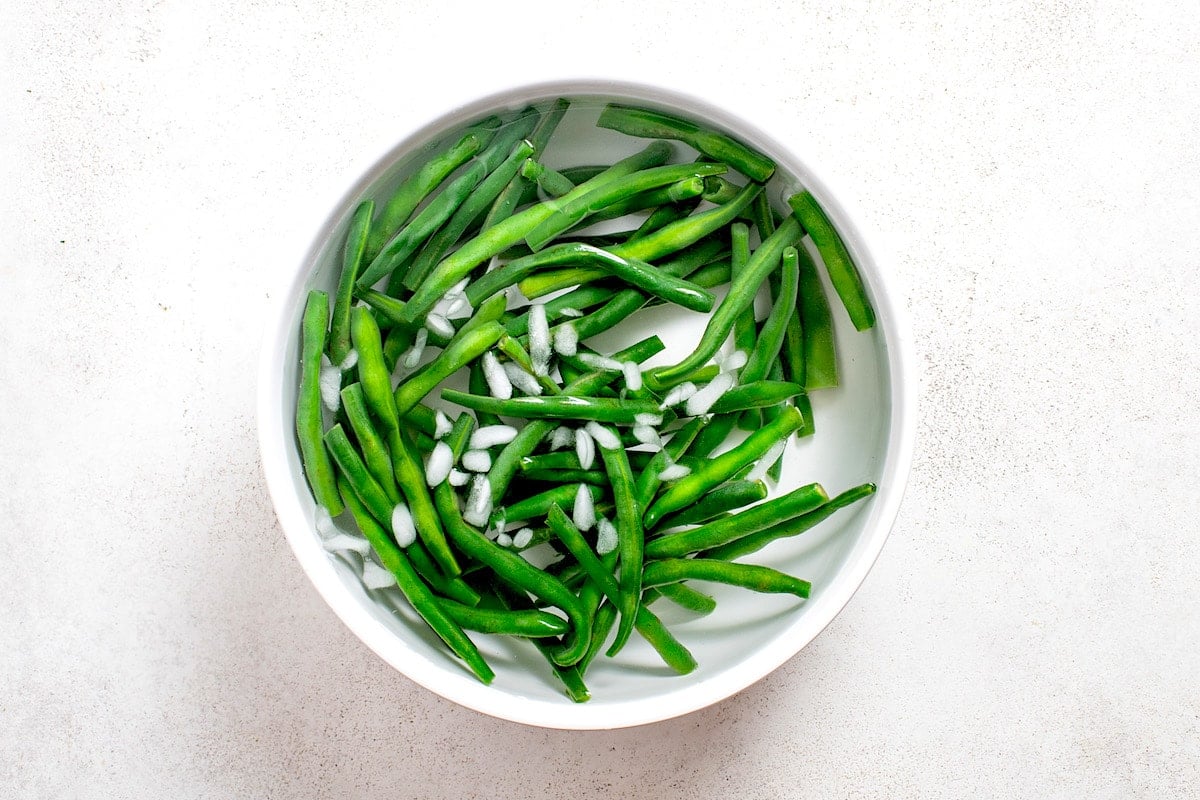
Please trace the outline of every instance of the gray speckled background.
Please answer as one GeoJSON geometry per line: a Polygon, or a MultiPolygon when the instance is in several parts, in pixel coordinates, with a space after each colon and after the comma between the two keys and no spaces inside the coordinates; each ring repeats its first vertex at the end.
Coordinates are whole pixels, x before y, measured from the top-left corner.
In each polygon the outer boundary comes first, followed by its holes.
{"type": "Polygon", "coordinates": [[[7,797],[723,797],[1198,796],[1200,781],[1200,574],[1196,339],[1200,329],[1200,13],[1194,3],[714,3],[458,4],[14,1],[0,9],[0,404],[5,422],[0,440],[0,795],[7,797]],[[719,707],[648,728],[586,735],[527,729],[462,710],[403,679],[350,635],[309,585],[280,534],[260,475],[254,430],[255,369],[264,308],[349,175],[452,95],[564,73],[664,82],[791,129],[893,248],[892,276],[912,315],[920,370],[919,446],[909,492],[893,536],[862,590],[824,634],[777,673],[719,707]]]}

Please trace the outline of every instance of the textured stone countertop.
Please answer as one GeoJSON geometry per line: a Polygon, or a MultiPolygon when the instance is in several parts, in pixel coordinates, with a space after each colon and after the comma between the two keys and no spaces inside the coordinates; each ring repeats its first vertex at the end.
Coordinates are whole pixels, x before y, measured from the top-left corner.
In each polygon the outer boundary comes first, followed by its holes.
{"type": "Polygon", "coordinates": [[[1200,12],[1194,2],[577,3],[160,2],[9,0],[0,11],[0,401],[5,422],[0,440],[0,796],[18,798],[480,798],[1169,797],[1200,796],[1200,522],[1197,338],[1200,330],[1200,12]],[[566,75],[601,75],[666,84],[795,131],[807,157],[833,175],[892,249],[891,277],[911,315],[919,370],[919,441],[909,489],[890,541],[863,587],[827,631],[779,671],[729,701],[678,720],[620,732],[560,733],[494,720],[445,702],[395,672],[347,631],[310,585],[279,531],[259,467],[254,414],[256,367],[265,309],[347,179],[414,123],[494,87],[566,75]]]}

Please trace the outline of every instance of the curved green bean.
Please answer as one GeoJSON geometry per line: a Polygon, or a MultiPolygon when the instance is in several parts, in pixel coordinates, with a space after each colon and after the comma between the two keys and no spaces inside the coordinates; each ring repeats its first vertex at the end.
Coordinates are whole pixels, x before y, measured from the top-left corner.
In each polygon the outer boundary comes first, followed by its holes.
{"type": "Polygon", "coordinates": [[[536,609],[506,610],[473,607],[446,599],[438,600],[446,614],[464,629],[484,633],[532,638],[544,638],[562,635],[570,630],[569,624],[562,618],[536,609]]]}
{"type": "Polygon", "coordinates": [[[752,255],[744,270],[735,274],[729,292],[714,311],[696,348],[691,354],[675,365],[650,371],[645,377],[650,388],[663,389],[675,385],[688,373],[701,366],[716,353],[730,333],[740,312],[752,304],[761,284],[778,263],[784,249],[797,241],[801,233],[800,225],[794,217],[790,217],[752,255]]]}
{"type": "Polygon", "coordinates": [[[300,341],[300,375],[296,406],[296,434],[300,449],[305,476],[316,501],[335,516],[343,511],[343,503],[337,490],[335,473],[323,440],[324,434],[320,385],[321,357],[325,347],[326,328],[329,315],[328,294],[314,290],[309,292],[303,314],[300,341]]]}
{"type": "Polygon", "coordinates": [[[821,255],[832,284],[856,329],[862,331],[874,327],[875,315],[861,278],[845,245],[823,209],[809,191],[806,190],[789,198],[788,202],[797,218],[811,237],[821,255]]]}
{"type": "MultiPolygon", "coordinates": [[[[620,590],[617,582],[561,508],[556,505],[551,508],[548,518],[551,529],[578,561],[589,578],[597,584],[610,601],[615,604],[620,603],[620,590]]],[[[697,665],[693,656],[669,631],[658,618],[643,605],[639,603],[634,626],[672,669],[681,674],[686,674],[694,670],[697,665]]]]}
{"type": "Polygon", "coordinates": [[[699,580],[722,583],[741,587],[764,593],[787,593],[803,599],[809,598],[811,587],[809,582],[768,567],[709,559],[665,559],[646,563],[643,575],[643,583],[648,587],[655,587],[687,580],[699,580]]]}
{"type": "Polygon", "coordinates": [[[672,115],[646,109],[611,103],[601,112],[597,125],[638,137],[680,140],[707,156],[727,164],[758,183],[764,183],[774,174],[775,164],[768,158],[729,136],[672,115]]]}

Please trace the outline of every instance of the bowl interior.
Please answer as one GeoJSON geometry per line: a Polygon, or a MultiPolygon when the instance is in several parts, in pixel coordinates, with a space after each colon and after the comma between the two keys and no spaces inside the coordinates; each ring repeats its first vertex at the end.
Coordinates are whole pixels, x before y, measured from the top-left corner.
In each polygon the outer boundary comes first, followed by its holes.
{"type": "MultiPolygon", "coordinates": [[[[407,138],[376,164],[340,202],[314,244],[274,317],[263,357],[260,421],[265,470],[283,527],[305,570],[333,608],[360,638],[403,673],[441,695],[485,713],[530,724],[564,728],[610,728],[655,721],[702,708],[758,680],[807,644],[846,603],[877,555],[897,510],[911,447],[902,369],[903,334],[882,285],[875,258],[844,209],[800,159],[758,129],[692,99],[642,87],[576,83],[535,87],[505,93],[456,110],[407,138]],[[355,206],[364,197],[381,200],[433,150],[456,139],[466,125],[489,114],[560,96],[570,97],[572,105],[543,157],[555,169],[587,163],[610,163],[641,148],[646,142],[594,126],[600,108],[608,99],[632,102],[680,114],[731,133],[776,160],[780,170],[767,187],[774,206],[784,211],[783,198],[802,187],[810,189],[830,214],[861,269],[880,321],[871,332],[855,332],[830,287],[825,286],[834,314],[841,386],[811,393],[817,433],[788,446],[782,477],[772,496],[816,480],[832,494],[863,482],[876,482],[879,494],[837,514],[803,536],[778,542],[743,560],[772,566],[813,582],[813,596],[805,602],[712,584],[694,584],[717,599],[717,611],[702,618],[662,600],[653,608],[695,656],[700,667],[688,676],[675,676],[637,635],[616,659],[598,658],[587,674],[592,701],[578,706],[563,695],[544,660],[528,642],[472,634],[498,675],[492,686],[481,686],[412,612],[398,590],[366,591],[360,583],[357,557],[326,554],[314,526],[314,505],[305,482],[293,434],[298,362],[298,331],[305,295],[311,287],[334,293],[344,232],[355,206]]],[[[606,353],[656,332],[668,346],[651,364],[670,363],[689,352],[703,330],[704,316],[676,308],[642,309],[622,326],[591,341],[606,353]]],[[[676,142],[679,160],[695,157],[694,151],[676,142]]]]}

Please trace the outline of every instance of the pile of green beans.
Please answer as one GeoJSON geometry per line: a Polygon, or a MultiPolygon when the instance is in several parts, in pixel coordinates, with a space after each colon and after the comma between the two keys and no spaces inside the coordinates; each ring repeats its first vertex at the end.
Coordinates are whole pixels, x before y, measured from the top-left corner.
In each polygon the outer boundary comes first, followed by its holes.
{"type": "Polygon", "coordinates": [[[587,701],[586,672],[601,652],[615,657],[636,631],[677,674],[699,666],[685,645],[648,606],[663,597],[694,614],[711,614],[718,603],[687,583],[694,580],[807,599],[812,585],[770,567],[734,561],[784,537],[798,535],[875,492],[867,482],[831,497],[818,482],[772,497],[789,441],[816,431],[808,392],[837,389],[838,375],[831,308],[818,272],[822,267],[856,330],[872,327],[875,315],[853,259],[818,200],[806,189],[775,209],[766,190],[776,164],[728,134],[655,110],[609,103],[596,125],[651,142],[616,165],[562,167],[544,163],[544,152],[571,103],[561,99],[467,127],[455,141],[431,149],[392,194],[363,200],[347,223],[335,296],[310,290],[300,324],[296,442],[327,548],[363,554],[363,583],[373,592],[394,586],[462,664],[485,684],[496,677],[470,632],[529,640],[571,701],[587,701]],[[623,328],[639,308],[673,304],[707,319],[697,346],[677,363],[642,368],[665,348],[655,335],[613,353],[598,352],[591,337],[623,328]],[[588,235],[588,225],[605,220],[628,222],[622,234],[588,235]],[[753,306],[760,293],[770,293],[771,311],[759,321],[753,306]],[[738,425],[750,433],[739,443],[725,441],[738,425]]]}

